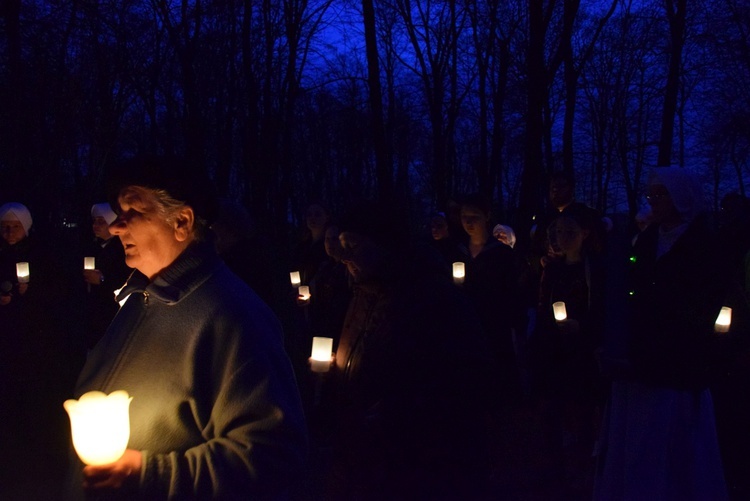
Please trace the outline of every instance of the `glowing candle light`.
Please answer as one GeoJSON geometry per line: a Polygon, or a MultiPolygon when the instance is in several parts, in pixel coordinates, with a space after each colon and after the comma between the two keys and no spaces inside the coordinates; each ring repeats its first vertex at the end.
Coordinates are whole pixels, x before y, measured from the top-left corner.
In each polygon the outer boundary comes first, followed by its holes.
{"type": "Polygon", "coordinates": [[[463,284],[465,277],[465,263],[461,262],[454,262],[452,265],[452,270],[454,283],[459,284],[463,284]]]}
{"type": "Polygon", "coordinates": [[[716,320],[714,330],[718,333],[724,333],[728,332],[730,328],[731,322],[732,309],[729,307],[722,307],[716,320]]]}
{"type": "Polygon", "coordinates": [[[16,265],[17,277],[19,283],[29,283],[30,277],[30,268],[28,262],[17,262],[16,265]]]}
{"type": "Polygon", "coordinates": [[[294,271],[290,272],[290,277],[291,285],[294,287],[299,287],[301,283],[301,279],[300,272],[298,271],[294,271]]]}
{"type": "Polygon", "coordinates": [[[70,418],[73,444],[80,459],[87,465],[101,465],[113,463],[121,457],[127,448],[130,433],[129,406],[132,399],[126,391],[118,390],[107,395],[103,392],[95,391],[88,392],[82,395],[79,400],[66,400],[63,405],[70,418]]]}
{"type": "Polygon", "coordinates": [[[84,257],[84,269],[87,270],[94,270],[95,268],[95,257],[84,257]]]}
{"type": "Polygon", "coordinates": [[[556,321],[563,321],[567,319],[567,315],[565,303],[561,301],[559,301],[552,304],[554,317],[556,321]]]}
{"type": "Polygon", "coordinates": [[[311,356],[311,367],[314,372],[326,372],[330,369],[333,343],[333,339],[326,337],[313,337],[311,356]]]}
{"type": "Polygon", "coordinates": [[[305,301],[309,300],[311,296],[309,286],[307,286],[301,285],[303,286],[299,286],[298,291],[299,296],[301,296],[300,300],[301,299],[305,301]]]}

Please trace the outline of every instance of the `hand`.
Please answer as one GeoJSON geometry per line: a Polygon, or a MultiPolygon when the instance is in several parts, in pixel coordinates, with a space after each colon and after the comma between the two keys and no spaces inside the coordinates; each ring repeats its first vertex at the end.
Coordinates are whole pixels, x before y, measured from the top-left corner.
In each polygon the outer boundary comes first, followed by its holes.
{"type": "MultiPolygon", "coordinates": [[[[329,369],[335,365],[336,356],[334,352],[331,356],[329,363],[329,369]]],[[[312,357],[308,357],[308,367],[312,369],[313,361],[312,357]]],[[[320,361],[315,361],[316,363],[320,363],[320,361]]]]}
{"type": "Polygon", "coordinates": [[[574,334],[580,332],[580,325],[577,320],[568,318],[569,319],[561,320],[557,321],[558,329],[564,334],[574,334]]]}
{"type": "Polygon", "coordinates": [[[302,295],[298,295],[296,299],[296,302],[297,306],[304,307],[309,306],[310,302],[309,296],[308,298],[304,298],[302,295]]]}
{"type": "Polygon", "coordinates": [[[102,279],[102,274],[100,270],[85,269],[83,272],[83,277],[85,282],[92,285],[97,285],[95,286],[101,285],[102,279]]]}
{"type": "Polygon", "coordinates": [[[84,489],[87,493],[96,494],[104,494],[127,490],[134,490],[139,486],[142,464],[142,454],[140,451],[128,449],[119,460],[111,464],[95,466],[89,465],[84,467],[83,472],[84,479],[83,484],[84,489]]]}
{"type": "Polygon", "coordinates": [[[27,292],[29,285],[29,283],[18,283],[17,286],[18,293],[21,295],[23,295],[27,292]]]}

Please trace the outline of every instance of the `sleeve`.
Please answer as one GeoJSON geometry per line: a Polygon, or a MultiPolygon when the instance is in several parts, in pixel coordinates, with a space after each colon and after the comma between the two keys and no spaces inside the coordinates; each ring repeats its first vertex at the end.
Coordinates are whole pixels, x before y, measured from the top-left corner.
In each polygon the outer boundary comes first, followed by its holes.
{"type": "MultiPolygon", "coordinates": [[[[280,497],[292,483],[295,475],[301,468],[306,451],[306,434],[299,396],[291,366],[282,347],[280,329],[257,324],[248,329],[243,327],[230,336],[215,336],[213,340],[196,348],[195,372],[196,376],[195,408],[191,414],[207,417],[205,424],[199,424],[204,442],[185,451],[160,454],[144,451],[141,489],[144,499],[273,499],[280,497]]],[[[179,419],[192,419],[182,415],[179,419]]]]}

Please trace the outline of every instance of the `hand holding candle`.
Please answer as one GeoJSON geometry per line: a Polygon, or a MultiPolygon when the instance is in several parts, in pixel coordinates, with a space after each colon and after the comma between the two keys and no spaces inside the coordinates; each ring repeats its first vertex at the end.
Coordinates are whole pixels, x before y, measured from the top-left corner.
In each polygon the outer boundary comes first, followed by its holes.
{"type": "Polygon", "coordinates": [[[94,270],[95,268],[95,257],[84,257],[84,270],[94,270]]]}
{"type": "Polygon", "coordinates": [[[300,285],[298,289],[298,295],[300,300],[305,301],[309,301],[310,297],[311,297],[310,290],[309,286],[300,285]]]}

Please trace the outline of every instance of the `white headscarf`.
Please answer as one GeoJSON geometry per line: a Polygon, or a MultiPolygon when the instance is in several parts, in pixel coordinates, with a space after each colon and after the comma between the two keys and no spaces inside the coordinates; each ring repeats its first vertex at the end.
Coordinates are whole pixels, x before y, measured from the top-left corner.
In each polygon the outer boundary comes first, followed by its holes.
{"type": "Polygon", "coordinates": [[[101,217],[109,224],[113,224],[111,223],[118,217],[113,211],[109,203],[100,203],[92,206],[91,211],[92,218],[101,217]]]}
{"type": "Polygon", "coordinates": [[[687,222],[692,221],[698,214],[704,210],[704,202],[700,185],[695,175],[690,171],[684,168],[671,166],[669,167],[657,167],[651,174],[649,181],[649,185],[663,185],[667,190],[675,207],[687,222]]]}
{"type": "Polygon", "coordinates": [[[13,219],[17,219],[21,224],[24,229],[26,235],[28,235],[33,222],[30,212],[23,204],[15,202],[10,202],[0,206],[0,220],[13,219]]]}

